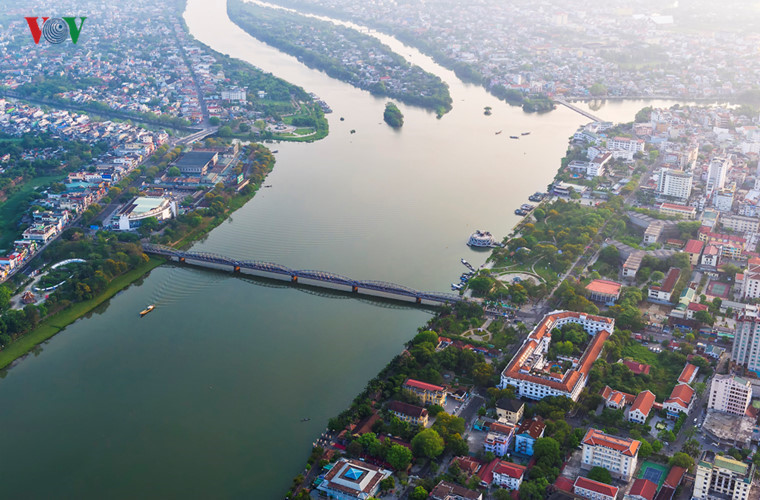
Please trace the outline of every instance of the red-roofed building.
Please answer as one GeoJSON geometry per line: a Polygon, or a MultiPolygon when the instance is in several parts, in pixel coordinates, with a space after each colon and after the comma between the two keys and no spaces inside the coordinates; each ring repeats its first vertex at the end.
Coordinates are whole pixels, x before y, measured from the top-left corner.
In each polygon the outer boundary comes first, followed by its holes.
{"type": "Polygon", "coordinates": [[[423,404],[433,404],[443,406],[446,398],[446,393],[444,387],[426,383],[412,379],[407,379],[402,386],[404,390],[420,398],[423,404]]]}
{"type": "Polygon", "coordinates": [[[638,478],[633,483],[629,493],[625,496],[625,500],[654,500],[657,490],[657,485],[651,481],[643,478],[638,478]]]}
{"type": "Polygon", "coordinates": [[[668,215],[672,215],[681,218],[685,219],[692,220],[696,218],[696,209],[695,207],[671,203],[662,203],[659,208],[659,212],[668,215]]]}
{"type": "Polygon", "coordinates": [[[679,486],[686,472],[685,468],[678,466],[673,466],[666,477],[663,484],[675,489],[679,486]]]}
{"type": "Polygon", "coordinates": [[[640,363],[630,360],[624,360],[623,364],[629,368],[634,374],[638,375],[642,374],[649,375],[651,367],[648,365],[640,363]]]}
{"type": "Polygon", "coordinates": [[[624,408],[627,405],[632,404],[635,398],[633,395],[619,391],[614,390],[607,386],[606,385],[601,394],[605,401],[605,406],[609,408],[618,409],[624,408]]]}
{"type": "Polygon", "coordinates": [[[685,253],[689,254],[690,263],[693,267],[699,264],[702,251],[704,247],[704,242],[697,240],[692,239],[687,242],[683,250],[685,253]]]}
{"type": "Polygon", "coordinates": [[[581,468],[590,469],[596,466],[602,466],[608,469],[614,477],[629,480],[636,468],[640,441],[609,435],[596,429],[590,428],[582,441],[582,451],[581,468]]]}
{"type": "Polygon", "coordinates": [[[629,410],[629,421],[644,424],[649,416],[655,401],[655,395],[651,392],[646,390],[639,393],[634,401],[634,402],[629,410]]]}
{"type": "Polygon", "coordinates": [[[526,468],[526,467],[509,462],[503,461],[498,461],[498,462],[492,471],[493,477],[493,484],[513,490],[518,490],[522,482],[526,468]]]}
{"type": "Polygon", "coordinates": [[[677,419],[680,413],[680,412],[689,413],[693,402],[695,391],[688,384],[679,383],[674,388],[669,398],[664,402],[663,407],[667,412],[668,418],[677,419]]]}
{"type": "Polygon", "coordinates": [[[649,287],[648,298],[649,300],[659,302],[669,302],[673,291],[680,277],[681,272],[680,269],[674,268],[670,268],[662,284],[660,285],[654,285],[649,287]]]}
{"type": "Polygon", "coordinates": [[[619,488],[583,477],[577,477],[573,486],[573,493],[583,498],[594,500],[613,500],[618,496],[619,488]]]}
{"type": "Polygon", "coordinates": [[[707,305],[694,302],[690,302],[687,307],[686,318],[689,319],[694,319],[695,314],[700,311],[706,311],[710,308],[707,305]]]}
{"type": "Polygon", "coordinates": [[[683,369],[677,381],[682,384],[690,384],[694,380],[696,376],[698,371],[698,367],[688,362],[683,369]]]}
{"type": "Polygon", "coordinates": [[[613,281],[600,279],[595,279],[588,284],[585,288],[587,295],[590,300],[602,303],[609,306],[613,305],[619,298],[622,286],[621,284],[613,281]]]}
{"type": "Polygon", "coordinates": [[[574,485],[572,480],[563,476],[559,476],[553,484],[554,488],[563,491],[567,492],[572,493],[574,488],[574,485]]]}

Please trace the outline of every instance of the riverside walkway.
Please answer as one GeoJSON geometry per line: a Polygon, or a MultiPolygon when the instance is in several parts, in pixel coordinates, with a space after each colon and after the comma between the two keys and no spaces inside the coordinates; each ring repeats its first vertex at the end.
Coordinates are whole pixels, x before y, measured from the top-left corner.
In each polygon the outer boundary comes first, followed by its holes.
{"type": "Polygon", "coordinates": [[[441,305],[452,304],[466,299],[454,293],[420,291],[397,284],[379,281],[357,280],[329,272],[314,270],[295,270],[279,264],[261,261],[238,260],[214,253],[183,251],[161,245],[144,244],[143,249],[146,253],[164,256],[173,261],[191,265],[280,280],[301,284],[379,297],[413,302],[418,304],[433,305],[441,305]]]}

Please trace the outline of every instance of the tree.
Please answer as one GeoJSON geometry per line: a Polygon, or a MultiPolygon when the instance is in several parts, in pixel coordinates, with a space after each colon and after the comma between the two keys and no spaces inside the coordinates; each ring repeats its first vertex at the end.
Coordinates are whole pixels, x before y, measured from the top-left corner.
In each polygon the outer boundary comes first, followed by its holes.
{"type": "Polygon", "coordinates": [[[444,441],[436,431],[432,429],[424,429],[414,436],[411,442],[413,453],[419,457],[425,457],[431,459],[437,458],[444,451],[444,441]]]}
{"type": "Polygon", "coordinates": [[[694,318],[701,323],[706,324],[712,326],[715,322],[714,318],[710,315],[708,311],[704,310],[700,310],[694,314],[694,318]]]}
{"type": "Polygon", "coordinates": [[[598,466],[591,468],[591,469],[587,475],[588,478],[593,480],[607,484],[612,484],[612,477],[610,472],[606,468],[598,466]]]}
{"type": "Polygon", "coordinates": [[[217,126],[221,123],[221,119],[218,117],[214,116],[209,118],[209,123],[213,126],[217,126]]]}
{"type": "Polygon", "coordinates": [[[681,452],[677,452],[671,457],[669,461],[669,465],[674,466],[679,466],[688,469],[693,465],[693,461],[692,457],[685,453],[681,452]]]}
{"type": "Polygon", "coordinates": [[[663,446],[660,440],[654,440],[651,445],[652,447],[653,452],[657,453],[661,450],[663,446]]]}
{"type": "Polygon", "coordinates": [[[523,481],[520,487],[519,492],[520,500],[543,500],[546,496],[546,489],[549,483],[544,477],[540,477],[536,479],[528,481],[523,481]]]}
{"type": "Polygon", "coordinates": [[[182,174],[179,168],[175,166],[173,166],[168,169],[167,175],[170,177],[178,177],[182,174]]]}
{"type": "Polygon", "coordinates": [[[488,386],[494,372],[493,367],[490,363],[482,362],[473,366],[472,375],[478,385],[484,386],[488,386]]]}
{"type": "Polygon", "coordinates": [[[0,311],[4,310],[9,306],[12,293],[8,287],[4,285],[0,285],[0,311]]]}
{"type": "Polygon", "coordinates": [[[639,458],[643,459],[647,459],[653,452],[653,448],[651,444],[645,440],[641,440],[641,445],[639,451],[639,458]]]}
{"type": "Polygon", "coordinates": [[[232,136],[232,130],[230,126],[225,125],[225,126],[220,127],[217,132],[217,134],[221,137],[228,137],[232,136]]]}
{"type": "Polygon", "coordinates": [[[409,496],[409,500],[427,500],[428,496],[428,493],[426,489],[421,486],[417,486],[411,493],[409,496]]]}
{"type": "Polygon", "coordinates": [[[384,479],[379,483],[380,489],[383,492],[387,492],[391,490],[395,487],[395,479],[391,476],[388,477],[384,479]]]}
{"type": "Polygon", "coordinates": [[[396,470],[406,470],[412,459],[412,452],[406,447],[394,443],[389,449],[386,456],[386,461],[396,470]]]}

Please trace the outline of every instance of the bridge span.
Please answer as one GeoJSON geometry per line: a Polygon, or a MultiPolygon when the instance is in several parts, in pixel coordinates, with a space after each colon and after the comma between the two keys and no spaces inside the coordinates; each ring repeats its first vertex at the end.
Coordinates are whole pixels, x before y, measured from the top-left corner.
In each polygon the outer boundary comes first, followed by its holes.
{"type": "Polygon", "coordinates": [[[555,97],[554,101],[559,104],[563,105],[576,112],[590,119],[595,122],[604,122],[605,120],[596,116],[589,112],[577,106],[562,99],[556,99],[555,97]]]}
{"type": "Polygon", "coordinates": [[[161,245],[144,244],[143,249],[146,253],[164,256],[175,262],[267,278],[271,278],[289,282],[350,292],[384,298],[407,301],[427,305],[444,305],[466,300],[457,294],[442,292],[419,291],[402,285],[379,281],[357,280],[329,272],[314,270],[295,270],[279,264],[261,261],[238,260],[214,253],[184,251],[161,245]]]}

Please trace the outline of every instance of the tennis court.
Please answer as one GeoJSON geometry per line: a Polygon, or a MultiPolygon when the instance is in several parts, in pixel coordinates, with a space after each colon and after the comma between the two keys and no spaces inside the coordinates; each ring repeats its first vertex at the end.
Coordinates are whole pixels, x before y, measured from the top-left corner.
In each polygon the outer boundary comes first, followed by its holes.
{"type": "Polygon", "coordinates": [[[662,465],[649,462],[644,462],[641,467],[640,472],[638,477],[649,480],[658,485],[658,489],[661,486],[665,479],[668,471],[668,468],[662,465]]]}
{"type": "Polygon", "coordinates": [[[730,292],[730,284],[716,281],[711,281],[707,289],[707,295],[715,297],[719,297],[725,299],[729,298],[730,292]]]}

